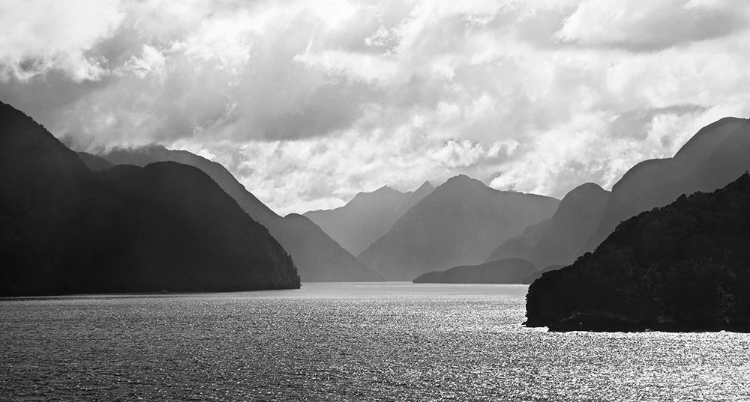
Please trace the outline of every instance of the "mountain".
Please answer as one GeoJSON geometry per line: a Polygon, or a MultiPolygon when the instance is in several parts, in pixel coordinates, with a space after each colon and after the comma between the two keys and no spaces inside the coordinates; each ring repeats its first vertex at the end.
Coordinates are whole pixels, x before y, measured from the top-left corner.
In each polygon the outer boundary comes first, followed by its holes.
{"type": "Polygon", "coordinates": [[[474,283],[497,284],[522,284],[526,278],[536,274],[537,270],[535,266],[530,262],[522,259],[502,259],[479,265],[463,266],[454,267],[444,271],[434,271],[423,274],[414,279],[412,283],[474,283]]]}
{"type": "Polygon", "coordinates": [[[574,262],[580,251],[597,228],[599,224],[610,194],[594,183],[586,183],[572,190],[562,199],[557,210],[552,218],[537,225],[528,228],[522,236],[512,238],[507,240],[502,244],[487,258],[486,262],[508,258],[522,258],[530,261],[538,267],[544,267],[552,265],[568,265],[574,262]]]}
{"type": "Polygon", "coordinates": [[[310,211],[303,215],[314,222],[344,248],[353,254],[359,254],[388,231],[403,214],[432,192],[434,188],[429,182],[425,182],[421,187],[413,192],[403,193],[385,186],[373,192],[357,194],[349,203],[342,207],[331,210],[310,211]]]}
{"type": "Polygon", "coordinates": [[[750,168],[750,119],[724,118],[703,128],[694,136],[671,158],[644,161],[631,168],[614,186],[598,228],[590,238],[581,253],[594,250],[615,228],[619,223],[641,212],[668,204],[682,194],[690,194],[697,191],[713,191],[726,185],[750,168]]]}
{"type": "Polygon", "coordinates": [[[530,284],[547,272],[559,269],[564,267],[561,265],[552,265],[545,267],[531,275],[525,278],[522,282],[522,283],[526,284],[530,284]]]}
{"type": "Polygon", "coordinates": [[[646,329],[669,330],[750,330],[750,247],[750,175],[746,173],[724,188],[711,193],[696,193],[690,196],[682,196],[667,206],[642,213],[624,222],[592,253],[587,253],[570,266],[544,274],[530,286],[527,296],[527,326],[547,326],[552,330],[641,330],[646,329]]]}
{"type": "Polygon", "coordinates": [[[251,219],[206,175],[194,168],[172,163],[156,164],[143,169],[131,166],[115,167],[92,173],[80,158],[29,117],[7,105],[0,103],[0,257],[0,295],[32,295],[78,293],[178,291],[215,291],[290,288],[299,288],[299,278],[291,258],[263,227],[251,219]]]}
{"type": "Polygon", "coordinates": [[[75,152],[78,156],[91,171],[97,171],[109,168],[115,165],[100,157],[84,152],[75,152]]]}
{"type": "Polygon", "coordinates": [[[292,215],[282,218],[266,206],[251,193],[228,171],[222,165],[186,151],[176,150],[169,150],[161,146],[152,146],[130,149],[115,149],[99,156],[116,165],[125,164],[143,166],[159,161],[169,161],[196,167],[208,175],[228,194],[232,197],[247,214],[267,228],[273,237],[279,241],[284,248],[292,257],[303,282],[330,281],[372,281],[383,280],[378,273],[362,264],[353,256],[332,239],[310,220],[300,215],[292,215]]]}
{"type": "Polygon", "coordinates": [[[507,238],[517,235],[530,225],[536,224],[552,216],[558,206],[559,200],[542,196],[490,189],[480,181],[461,175],[450,179],[410,209],[394,224],[392,229],[385,234],[358,256],[362,262],[378,270],[389,280],[410,280],[426,272],[445,269],[455,266],[480,264],[495,247],[507,238]]]}

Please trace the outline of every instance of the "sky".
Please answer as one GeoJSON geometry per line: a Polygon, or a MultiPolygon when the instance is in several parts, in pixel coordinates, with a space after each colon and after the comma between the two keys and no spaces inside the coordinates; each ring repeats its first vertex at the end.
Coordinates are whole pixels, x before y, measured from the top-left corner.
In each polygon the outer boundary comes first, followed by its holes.
{"type": "Polygon", "coordinates": [[[372,191],[384,185],[408,192],[428,180],[437,185],[456,174],[467,174],[497,189],[536,193],[560,198],[581,183],[596,182],[608,190],[631,166],[644,159],[670,157],[700,128],[724,116],[750,118],[750,3],[745,0],[416,0],[412,1],[200,0],[0,0],[0,100],[25,112],[74,149],[92,152],[157,143],[171,148],[187,150],[224,164],[254,195],[280,214],[341,206],[360,191],[372,191]]]}

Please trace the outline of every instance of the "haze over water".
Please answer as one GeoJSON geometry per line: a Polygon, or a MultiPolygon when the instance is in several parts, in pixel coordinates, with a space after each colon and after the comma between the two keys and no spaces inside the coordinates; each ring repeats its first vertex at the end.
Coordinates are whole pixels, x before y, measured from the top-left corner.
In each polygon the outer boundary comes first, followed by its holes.
{"type": "Polygon", "coordinates": [[[67,400],[456,400],[750,400],[750,334],[726,333],[554,333],[522,327],[526,285],[415,285],[404,283],[350,284],[307,284],[300,290],[214,294],[55,297],[51,298],[0,300],[0,400],[62,399],[67,400]]]}

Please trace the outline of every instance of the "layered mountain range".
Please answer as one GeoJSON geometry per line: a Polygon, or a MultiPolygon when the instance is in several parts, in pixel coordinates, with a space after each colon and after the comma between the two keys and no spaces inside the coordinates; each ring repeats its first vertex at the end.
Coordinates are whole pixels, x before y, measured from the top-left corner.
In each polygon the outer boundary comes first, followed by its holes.
{"type": "Polygon", "coordinates": [[[382,273],[387,280],[411,280],[422,274],[435,270],[441,270],[460,265],[480,264],[504,239],[521,234],[526,227],[536,224],[552,216],[557,208],[559,201],[553,198],[509,191],[499,191],[488,187],[481,182],[463,175],[459,175],[448,180],[411,208],[394,223],[393,227],[358,256],[361,261],[382,273]]]}
{"type": "Polygon", "coordinates": [[[527,299],[527,326],[548,326],[557,330],[715,330],[726,329],[746,331],[750,329],[750,304],[745,294],[750,278],[750,257],[747,247],[750,230],[748,216],[750,197],[750,119],[725,118],[703,128],[671,158],[645,161],[630,169],[613,188],[600,223],[582,251],[595,248],[593,253],[586,253],[570,266],[544,274],[530,287],[527,299]]]}
{"type": "Polygon", "coordinates": [[[384,279],[378,273],[360,263],[355,257],[345,250],[309,219],[299,214],[291,214],[285,217],[279,216],[259,200],[250,192],[222,165],[186,151],[166,149],[162,146],[149,146],[132,149],[117,149],[97,156],[115,165],[129,165],[142,166],[161,161],[169,161],[196,167],[213,179],[228,195],[232,197],[249,216],[267,228],[272,235],[292,257],[303,282],[332,281],[372,281],[384,279]]]}
{"type": "Polygon", "coordinates": [[[701,129],[671,158],[644,161],[631,168],[613,187],[611,195],[608,200],[599,225],[580,252],[592,251],[612,232],[619,223],[641,212],[667,205],[683,194],[689,194],[699,191],[713,191],[726,185],[750,168],[750,119],[724,118],[701,129]]]}
{"type": "MultiPolygon", "coordinates": [[[[746,255],[736,243],[747,234],[731,221],[744,222],[744,214],[731,208],[744,208],[745,177],[720,192],[677,199],[683,194],[720,189],[750,169],[750,120],[725,118],[703,128],[672,158],[644,161],[630,169],[609,193],[591,182],[575,188],[560,201],[549,197],[490,189],[481,182],[459,174],[436,188],[428,183],[407,194],[388,187],[357,195],[342,208],[279,216],[260,201],[221,165],[194,154],[154,145],[135,149],[117,149],[98,155],[72,152],[27,116],[7,105],[0,105],[0,295],[106,292],[243,290],[299,287],[301,281],[415,280],[419,282],[477,282],[516,283],[542,276],[534,286],[529,325],[551,325],[557,328],[587,327],[579,322],[603,323],[606,317],[627,317],[621,305],[609,305],[613,310],[595,310],[590,299],[571,298],[567,310],[545,311],[569,292],[591,293],[589,287],[625,286],[612,291],[627,296],[634,289],[654,297],[635,317],[621,319],[631,325],[708,322],[708,314],[694,319],[679,307],[685,300],[664,302],[664,294],[672,295],[671,280],[676,280],[683,269],[697,289],[734,295],[729,299],[704,297],[707,303],[724,303],[718,312],[740,323],[743,308],[733,286],[715,285],[710,278],[745,278],[740,266],[746,255]],[[701,288],[702,281],[715,287],[708,290],[701,288]],[[646,316],[651,307],[660,314],[646,316]],[[651,208],[671,206],[647,213],[651,208]]],[[[709,326],[723,327],[713,320],[709,326]]]]}
{"type": "Polygon", "coordinates": [[[586,183],[570,191],[562,200],[557,210],[553,216],[537,225],[528,227],[522,236],[514,237],[505,241],[487,258],[485,262],[510,258],[520,258],[532,262],[536,267],[541,268],[553,265],[567,265],[575,261],[580,251],[599,225],[605,207],[609,198],[610,193],[594,183],[586,183]]]}
{"type": "Polygon", "coordinates": [[[345,206],[331,210],[321,210],[307,212],[303,214],[318,225],[344,248],[356,256],[363,251],[392,228],[395,222],[411,208],[432,192],[434,188],[429,182],[425,182],[422,186],[412,192],[404,193],[386,186],[382,187],[376,191],[359,193],[349,202],[345,206]]]}

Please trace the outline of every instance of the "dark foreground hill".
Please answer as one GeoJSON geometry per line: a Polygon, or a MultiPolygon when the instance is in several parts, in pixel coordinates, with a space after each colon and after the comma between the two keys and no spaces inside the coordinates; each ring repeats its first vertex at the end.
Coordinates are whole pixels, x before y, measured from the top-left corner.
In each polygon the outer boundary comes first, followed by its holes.
{"type": "Polygon", "coordinates": [[[448,180],[410,209],[394,224],[393,228],[357,257],[364,263],[376,269],[384,275],[387,280],[412,280],[423,273],[463,265],[481,264],[492,251],[507,238],[521,234],[526,227],[536,224],[551,217],[560,202],[554,198],[508,191],[499,191],[488,187],[480,181],[461,175],[448,180]]]}
{"type": "Polygon", "coordinates": [[[434,271],[421,275],[412,281],[415,283],[471,283],[494,284],[521,284],[528,278],[536,274],[538,269],[530,262],[522,259],[502,259],[479,265],[465,266],[454,267],[444,271],[434,271]]]}
{"type": "Polygon", "coordinates": [[[290,257],[262,226],[255,222],[223,191],[207,176],[196,168],[172,163],[153,164],[143,169],[127,165],[92,173],[77,155],[64,146],[41,126],[22,113],[0,102],[0,296],[114,292],[188,291],[216,291],[291,288],[300,287],[296,269],[290,257]]]}
{"type": "Polygon", "coordinates": [[[670,205],[642,213],[622,223],[596,250],[581,257],[571,266],[544,274],[530,286],[527,296],[527,326],[545,326],[557,330],[750,330],[750,210],[750,176],[746,173],[733,183],[712,193],[699,193],[680,197],[670,205]]]}
{"type": "Polygon", "coordinates": [[[292,257],[303,282],[334,281],[378,281],[384,279],[378,273],[362,264],[308,218],[293,213],[283,218],[271,210],[250,192],[222,165],[186,151],[178,150],[169,150],[161,146],[154,145],[135,149],[116,149],[100,156],[115,165],[124,164],[143,166],[159,161],[170,161],[196,167],[211,177],[224,191],[231,196],[248,215],[267,228],[272,235],[292,257]]]}

